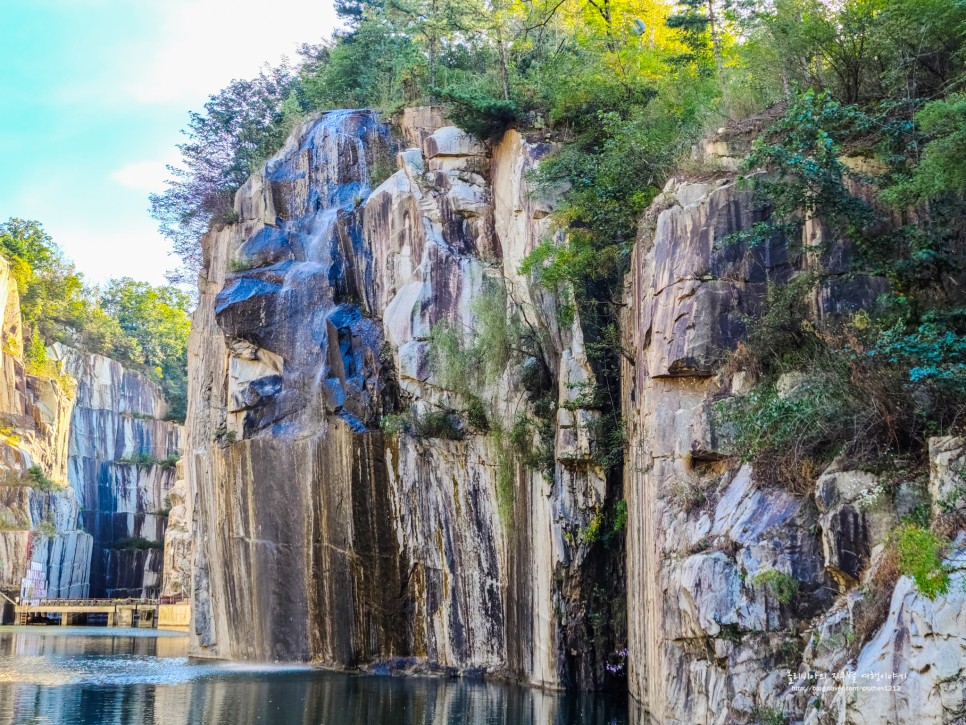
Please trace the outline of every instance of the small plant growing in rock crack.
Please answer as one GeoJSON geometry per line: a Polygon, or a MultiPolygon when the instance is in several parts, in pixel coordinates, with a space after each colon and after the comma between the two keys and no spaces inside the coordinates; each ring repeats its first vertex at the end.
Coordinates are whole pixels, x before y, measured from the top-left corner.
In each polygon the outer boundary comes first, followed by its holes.
{"type": "Polygon", "coordinates": [[[481,433],[487,433],[490,429],[489,417],[486,410],[486,406],[481,399],[475,396],[468,396],[466,407],[464,412],[466,420],[470,427],[481,433]]]}
{"type": "Polygon", "coordinates": [[[799,582],[789,574],[773,569],[767,569],[752,576],[750,583],[754,586],[762,586],[768,594],[778,600],[781,604],[786,605],[790,603],[799,592],[799,582]]]}
{"type": "Polygon", "coordinates": [[[213,440],[220,445],[229,445],[235,443],[237,440],[237,435],[235,431],[229,431],[226,426],[221,426],[213,433],[213,440]]]}
{"type": "Polygon", "coordinates": [[[48,538],[53,538],[56,534],[56,528],[54,522],[48,517],[39,522],[36,529],[36,532],[41,535],[48,538]]]}
{"type": "Polygon", "coordinates": [[[786,725],[788,722],[788,718],[784,708],[777,707],[759,707],[754,710],[752,714],[753,720],[760,725],[786,725]]]}
{"type": "Polygon", "coordinates": [[[594,515],[582,532],[580,538],[582,543],[589,544],[593,544],[599,540],[604,523],[604,516],[603,512],[598,510],[594,515]]]}
{"type": "Polygon", "coordinates": [[[118,550],[125,550],[129,551],[136,550],[163,549],[163,542],[150,540],[143,537],[127,537],[116,540],[111,548],[118,550]]]}
{"type": "Polygon", "coordinates": [[[116,460],[115,463],[135,466],[146,467],[157,465],[162,468],[173,468],[181,459],[180,455],[175,454],[171,454],[163,458],[157,458],[151,453],[142,451],[116,460]]]}
{"type": "Polygon", "coordinates": [[[626,527],[628,516],[628,508],[626,500],[621,500],[615,505],[613,526],[611,530],[615,533],[621,533],[626,527]]]}
{"type": "Polygon", "coordinates": [[[626,667],[628,650],[626,647],[609,655],[605,664],[605,669],[608,674],[617,677],[622,677],[626,675],[626,667]]]}
{"type": "Polygon", "coordinates": [[[384,433],[390,435],[397,435],[406,431],[406,425],[409,418],[409,414],[396,413],[383,415],[380,422],[380,426],[384,433]]]}
{"type": "Polygon", "coordinates": [[[737,644],[741,643],[745,635],[736,624],[725,624],[720,626],[718,638],[727,641],[737,644]]]}
{"type": "Polygon", "coordinates": [[[533,470],[543,470],[548,479],[553,476],[553,424],[546,421],[537,421],[522,413],[518,413],[507,435],[509,444],[515,456],[527,468],[533,470]]]}
{"type": "Polygon", "coordinates": [[[40,466],[35,465],[28,468],[22,478],[29,487],[44,491],[50,491],[56,488],[63,487],[64,484],[55,482],[48,477],[40,466]]]}
{"type": "Polygon", "coordinates": [[[786,637],[781,640],[776,653],[781,661],[791,665],[796,665],[801,659],[804,647],[803,640],[793,631],[786,633],[786,637]]]}
{"type": "Polygon", "coordinates": [[[415,418],[415,436],[422,438],[437,438],[451,440],[460,440],[465,437],[465,432],[459,425],[454,415],[444,412],[432,411],[415,418]]]}
{"type": "Polygon", "coordinates": [[[166,495],[163,499],[162,508],[154,512],[153,511],[154,515],[164,518],[169,517],[172,507],[172,503],[169,495],[166,495]]]}
{"type": "Polygon", "coordinates": [[[949,544],[944,538],[932,531],[911,523],[903,523],[896,531],[896,542],[898,553],[899,570],[901,574],[912,577],[918,590],[925,596],[931,600],[940,594],[944,594],[948,591],[950,579],[949,568],[943,564],[941,552],[949,544]]]}
{"type": "Polygon", "coordinates": [[[115,462],[119,464],[128,465],[143,467],[153,466],[156,461],[155,457],[149,452],[142,451],[117,459],[115,462]]]}
{"type": "Polygon", "coordinates": [[[176,466],[181,460],[181,456],[177,454],[170,454],[164,458],[157,461],[157,464],[162,468],[172,468],[176,466]]]}
{"type": "Polygon", "coordinates": [[[504,527],[507,531],[511,530],[515,523],[514,511],[516,471],[516,459],[512,450],[507,441],[507,436],[500,426],[496,425],[491,430],[488,435],[491,445],[496,449],[496,494],[498,514],[504,527]]]}
{"type": "Polygon", "coordinates": [[[228,271],[232,273],[237,273],[250,270],[254,268],[254,262],[250,258],[239,256],[229,259],[228,266],[228,271]]]}
{"type": "Polygon", "coordinates": [[[391,435],[407,434],[421,440],[426,439],[436,439],[459,440],[465,437],[465,431],[455,413],[448,411],[431,411],[419,414],[413,411],[402,413],[384,415],[381,420],[381,426],[384,432],[391,435]]]}

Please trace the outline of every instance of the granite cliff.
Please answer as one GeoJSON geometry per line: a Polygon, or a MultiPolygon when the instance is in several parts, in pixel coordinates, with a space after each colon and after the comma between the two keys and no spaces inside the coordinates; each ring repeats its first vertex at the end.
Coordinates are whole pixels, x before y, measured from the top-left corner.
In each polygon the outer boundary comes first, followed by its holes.
{"type": "Polygon", "coordinates": [[[176,463],[181,451],[181,426],[165,419],[168,407],[159,387],[140,374],[126,369],[118,362],[99,355],[82,353],[55,343],[50,353],[75,382],[77,392],[69,428],[67,477],[83,507],[79,522],[93,537],[89,596],[120,598],[156,598],[162,588],[164,530],[171,505],[168,495],[176,480],[176,463]]]}
{"type": "MultiPolygon", "coordinates": [[[[966,452],[966,439],[953,437],[929,439],[929,473],[884,489],[875,474],[832,463],[807,490],[795,493],[741,461],[727,430],[714,413],[720,402],[749,394],[755,371],[724,364],[748,333],[747,325],[764,307],[767,283],[783,284],[810,268],[822,267],[825,281],[813,289],[808,322],[816,326],[871,307],[887,283],[881,278],[853,273],[847,261],[853,252],[839,232],[812,219],[804,225],[802,241],[778,237],[756,246],[731,241],[769,212],[754,195],[754,184],[740,183],[734,170],[746,145],[735,139],[707,143],[698,153],[714,171],[714,181],[671,180],[643,220],[627,285],[624,336],[634,355],[623,373],[628,442],[625,488],[629,510],[627,556],[629,689],[645,720],[666,723],[759,722],[766,717],[811,723],[961,722],[966,715],[965,640],[962,615],[964,535],[960,523],[949,557],[950,589],[934,601],[917,591],[910,578],[890,576],[885,550],[899,521],[932,497],[934,516],[944,511],[954,486],[951,470],[966,452]],[[845,671],[855,689],[826,694],[812,687],[834,686],[845,671]],[[824,256],[792,254],[791,247],[828,250],[824,256]],[[789,582],[795,595],[783,594],[774,582],[789,582]],[[875,690],[900,683],[896,691],[875,690]]],[[[778,380],[779,395],[793,396],[808,382],[789,374],[778,380]]]]}
{"type": "Polygon", "coordinates": [[[165,498],[174,481],[173,461],[180,449],[180,426],[163,420],[167,407],[157,385],[104,356],[82,353],[56,342],[47,350],[51,368],[42,375],[29,374],[23,366],[23,330],[17,289],[6,262],[0,261],[0,298],[4,304],[0,416],[2,420],[0,503],[0,590],[9,598],[150,597],[159,594],[162,570],[161,548],[167,512],[165,498]]]}
{"type": "Polygon", "coordinates": [[[210,233],[204,241],[206,263],[189,353],[189,404],[186,469],[196,551],[194,648],[197,653],[236,658],[311,659],[335,666],[376,665],[479,671],[548,686],[602,686],[607,657],[620,639],[621,579],[592,563],[604,555],[620,571],[620,550],[586,543],[579,534],[617,495],[591,460],[589,440],[575,422],[596,414],[579,406],[579,389],[592,380],[579,322],[559,324],[553,302],[517,273],[521,260],[548,229],[546,203],[530,195],[525,174],[551,147],[511,132],[491,151],[426,108],[406,111],[398,138],[369,111],[338,111],[310,121],[237,193],[238,222],[210,233]],[[479,329],[479,298],[495,300],[499,320],[517,319],[531,330],[521,361],[486,378],[471,399],[430,360],[434,329],[465,330],[465,345],[479,329]],[[533,411],[536,400],[551,397],[551,459],[543,468],[515,461],[496,430],[533,411]],[[376,185],[371,170],[392,161],[399,143],[398,170],[376,185]],[[487,410],[470,420],[472,405],[487,410]]]}
{"type": "MultiPolygon", "coordinates": [[[[329,666],[481,673],[545,687],[620,688],[626,683],[642,723],[750,723],[778,716],[818,723],[903,722],[923,712],[934,722],[957,723],[965,715],[962,534],[946,560],[951,587],[933,601],[917,591],[909,578],[884,574],[890,531],[931,494],[934,508],[955,505],[965,441],[954,436],[929,440],[930,472],[873,497],[874,476],[838,462],[815,475],[808,491],[790,491],[744,462],[714,415],[716,403],[748,394],[755,372],[729,364],[772,285],[786,283],[819,264],[827,274],[812,294],[808,323],[817,326],[872,306],[887,284],[881,277],[851,273],[849,245],[815,220],[806,221],[801,242],[775,237],[763,245],[732,241],[768,214],[734,170],[745,148],[718,139],[703,146],[704,180],[672,179],[642,220],[623,299],[623,412],[627,441],[622,467],[603,464],[599,401],[587,394],[600,381],[586,350],[594,330],[519,269],[537,243],[560,233],[549,222],[554,200],[534,188],[528,174],[553,147],[546,140],[512,131],[486,146],[426,109],[407,109],[391,127],[369,111],[336,111],[310,120],[240,189],[234,202],[238,221],[217,227],[203,239],[205,261],[190,347],[185,492],[178,500],[178,546],[193,550],[194,653],[241,659],[313,660],[329,666]],[[903,677],[899,695],[857,691],[819,696],[798,686],[816,672],[843,671],[903,677]],[[799,245],[830,250],[824,257],[791,253],[799,245]]],[[[793,395],[806,382],[792,376],[780,381],[781,395],[793,395]]]]}

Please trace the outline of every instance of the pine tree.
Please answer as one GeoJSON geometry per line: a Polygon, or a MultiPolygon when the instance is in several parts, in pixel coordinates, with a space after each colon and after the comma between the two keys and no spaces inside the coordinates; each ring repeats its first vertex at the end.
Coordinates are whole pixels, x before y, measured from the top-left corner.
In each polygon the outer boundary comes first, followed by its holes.
{"type": "Polygon", "coordinates": [[[682,12],[669,16],[667,20],[667,26],[674,29],[679,29],[692,38],[692,44],[697,45],[696,39],[707,29],[710,33],[714,58],[718,73],[719,80],[723,79],[723,61],[720,44],[718,21],[714,6],[714,0],[677,0],[682,12]]]}

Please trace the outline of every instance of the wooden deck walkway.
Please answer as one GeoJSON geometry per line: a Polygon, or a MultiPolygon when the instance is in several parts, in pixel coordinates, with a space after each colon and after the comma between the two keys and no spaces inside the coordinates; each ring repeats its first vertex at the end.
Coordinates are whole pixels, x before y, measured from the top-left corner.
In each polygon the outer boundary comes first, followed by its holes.
{"type": "Polygon", "coordinates": [[[106,614],[106,626],[137,627],[157,627],[158,600],[108,599],[45,599],[36,604],[15,604],[15,623],[22,625],[42,622],[47,625],[51,618],[59,616],[61,626],[87,625],[92,614],[99,620],[106,614]]]}

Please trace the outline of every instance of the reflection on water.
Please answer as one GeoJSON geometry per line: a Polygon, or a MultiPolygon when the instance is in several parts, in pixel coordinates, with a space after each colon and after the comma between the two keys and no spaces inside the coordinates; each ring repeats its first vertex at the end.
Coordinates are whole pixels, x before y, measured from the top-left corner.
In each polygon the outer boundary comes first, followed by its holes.
{"type": "Polygon", "coordinates": [[[63,725],[128,724],[182,725],[186,723],[241,725],[258,723],[311,725],[353,723],[407,725],[442,725],[578,723],[606,725],[626,723],[625,709],[607,697],[567,697],[525,688],[432,678],[398,678],[325,672],[310,667],[216,663],[186,658],[186,636],[142,630],[41,627],[0,627],[0,725],[35,723],[63,725]]]}

